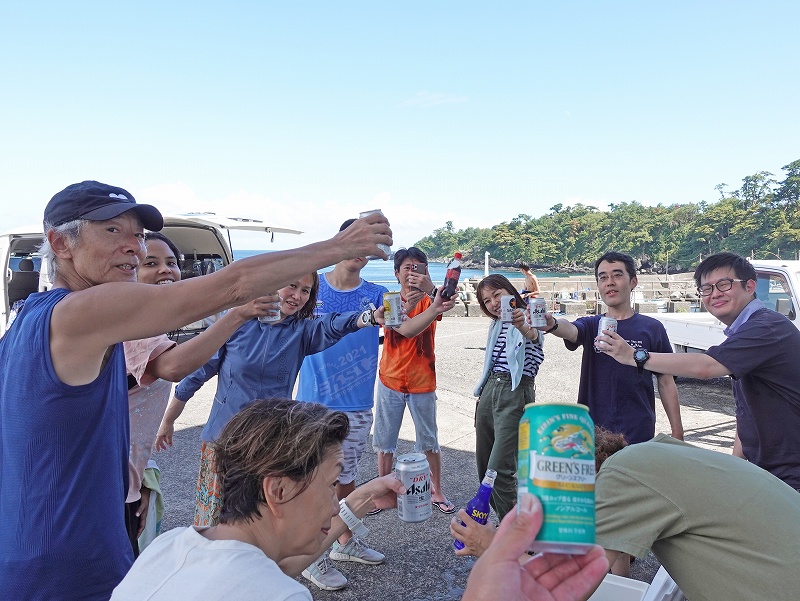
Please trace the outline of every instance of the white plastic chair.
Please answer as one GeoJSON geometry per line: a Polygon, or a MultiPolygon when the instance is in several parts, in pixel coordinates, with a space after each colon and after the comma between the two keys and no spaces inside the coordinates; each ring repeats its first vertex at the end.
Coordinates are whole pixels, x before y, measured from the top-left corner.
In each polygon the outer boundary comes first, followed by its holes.
{"type": "Polygon", "coordinates": [[[678,586],[662,565],[655,576],[646,593],[641,601],[686,601],[686,598],[678,586]]]}
{"type": "Polygon", "coordinates": [[[661,566],[650,584],[640,581],[611,574],[607,574],[598,588],[588,601],[687,601],[685,596],[663,566],[661,566]]]}

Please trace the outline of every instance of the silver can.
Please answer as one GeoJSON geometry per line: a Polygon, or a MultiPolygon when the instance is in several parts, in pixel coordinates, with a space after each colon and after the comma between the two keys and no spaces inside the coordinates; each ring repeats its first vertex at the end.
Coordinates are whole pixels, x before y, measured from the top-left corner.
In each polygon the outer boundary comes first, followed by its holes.
{"type": "MultiPolygon", "coordinates": [[[[376,213],[383,215],[381,209],[374,210],[364,211],[359,214],[359,218],[363,218],[376,213]]],[[[383,244],[379,244],[378,247],[382,250],[389,256],[391,252],[391,247],[383,244]]],[[[372,256],[368,256],[366,260],[372,260],[381,259],[383,258],[378,256],[374,255],[372,256]]]]}
{"type": "Polygon", "coordinates": [[[513,312],[515,308],[517,308],[516,298],[511,295],[505,295],[501,297],[500,320],[501,318],[501,322],[510,323],[513,321],[513,312]]]}
{"type": "Polygon", "coordinates": [[[542,328],[547,326],[546,314],[547,310],[547,303],[544,298],[534,297],[528,299],[530,322],[531,327],[536,328],[542,328]]]}
{"type": "Polygon", "coordinates": [[[384,327],[397,327],[402,325],[403,308],[401,296],[399,292],[388,292],[383,294],[384,318],[384,327]]]}
{"type": "MultiPolygon", "coordinates": [[[[609,330],[615,332],[617,331],[617,326],[618,322],[615,318],[603,315],[601,318],[598,325],[598,335],[602,334],[604,331],[609,330]]],[[[605,342],[596,341],[594,346],[595,352],[601,352],[605,350],[606,346],[605,342]]]]}
{"type": "Polygon", "coordinates": [[[405,494],[397,496],[398,516],[403,522],[416,523],[422,522],[430,518],[432,513],[431,494],[431,482],[430,467],[425,455],[421,453],[408,453],[410,454],[399,455],[396,460],[396,478],[401,481],[406,490],[405,494]]]}

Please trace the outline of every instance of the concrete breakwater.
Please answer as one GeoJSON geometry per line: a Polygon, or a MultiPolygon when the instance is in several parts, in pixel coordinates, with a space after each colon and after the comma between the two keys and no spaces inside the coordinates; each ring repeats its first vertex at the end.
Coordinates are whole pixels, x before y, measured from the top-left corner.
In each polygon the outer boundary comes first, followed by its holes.
{"type": "MultiPolygon", "coordinates": [[[[692,272],[667,276],[644,274],[638,276],[638,284],[632,295],[631,304],[637,312],[646,313],[665,312],[695,312],[703,309],[696,291],[692,272]]],[[[570,315],[595,314],[604,312],[605,308],[600,298],[596,281],[592,275],[583,274],[569,277],[546,278],[538,278],[542,297],[547,301],[549,310],[570,315]]],[[[471,278],[460,283],[461,299],[454,310],[444,315],[471,316],[482,315],[474,292],[481,279],[471,278]]],[[[519,291],[524,287],[524,278],[508,278],[519,291]]]]}

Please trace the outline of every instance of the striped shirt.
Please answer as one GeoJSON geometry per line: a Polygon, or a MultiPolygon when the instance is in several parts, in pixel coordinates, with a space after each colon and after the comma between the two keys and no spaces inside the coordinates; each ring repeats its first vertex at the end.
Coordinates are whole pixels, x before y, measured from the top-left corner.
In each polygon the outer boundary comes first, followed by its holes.
{"type": "MultiPolygon", "coordinates": [[[[509,327],[514,327],[509,323],[503,323],[501,332],[498,337],[493,350],[492,357],[493,363],[492,372],[509,372],[506,351],[506,336],[509,327]]],[[[526,339],[525,360],[523,371],[523,375],[535,378],[540,365],[544,359],[543,349],[542,346],[526,339]]]]}

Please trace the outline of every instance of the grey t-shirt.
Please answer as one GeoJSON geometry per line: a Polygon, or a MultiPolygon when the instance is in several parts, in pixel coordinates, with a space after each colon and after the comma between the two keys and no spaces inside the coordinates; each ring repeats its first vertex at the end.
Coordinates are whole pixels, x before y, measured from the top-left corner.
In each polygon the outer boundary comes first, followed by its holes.
{"type": "Polygon", "coordinates": [[[650,548],[688,598],[693,601],[714,600],[796,599],[800,586],[800,494],[767,472],[744,460],[725,453],[698,448],[660,433],[652,441],[629,446],[606,460],[598,474],[596,484],[597,544],[642,558],[650,548]]]}

